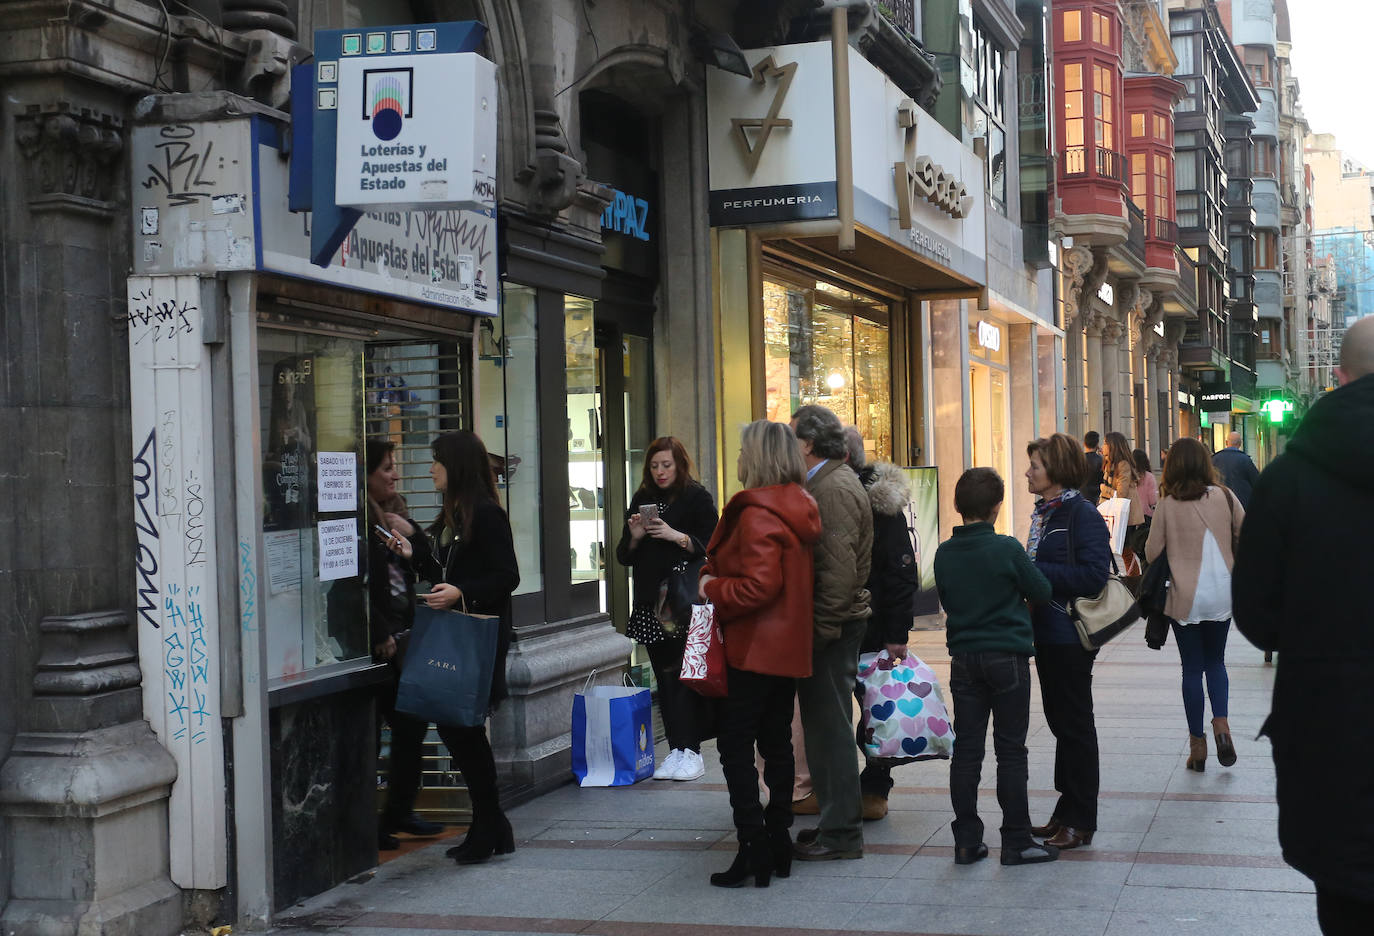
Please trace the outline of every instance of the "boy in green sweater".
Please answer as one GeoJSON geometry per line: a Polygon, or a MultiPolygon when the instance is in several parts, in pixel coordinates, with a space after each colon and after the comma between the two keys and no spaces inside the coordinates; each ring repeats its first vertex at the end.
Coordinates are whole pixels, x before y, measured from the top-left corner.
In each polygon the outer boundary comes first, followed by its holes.
{"type": "Polygon", "coordinates": [[[1028,767],[1026,742],[1030,704],[1029,658],[1033,652],[1032,624],[1027,604],[1049,601],[1052,587],[1016,539],[995,533],[994,526],[1004,498],[1004,482],[993,468],[973,468],[963,473],[955,487],[955,504],[964,521],[938,549],[934,561],[937,590],[947,617],[947,645],[951,655],[950,687],[953,699],[955,739],[950,772],[956,864],[970,864],[988,856],[983,838],[984,826],[977,812],[977,796],[990,714],[997,765],[997,797],[1003,813],[1001,864],[1014,865],[1054,861],[1059,849],[1032,841],[1028,802],[1028,767]]]}

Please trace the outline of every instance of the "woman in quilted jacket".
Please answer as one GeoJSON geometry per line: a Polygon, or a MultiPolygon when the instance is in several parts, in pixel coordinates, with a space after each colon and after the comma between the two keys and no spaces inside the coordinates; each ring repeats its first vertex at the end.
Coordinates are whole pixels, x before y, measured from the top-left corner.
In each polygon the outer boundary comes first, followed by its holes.
{"type": "Polygon", "coordinates": [[[805,470],[794,434],[787,425],[761,420],[744,427],[737,474],[745,489],[731,498],[707,547],[707,561],[700,580],[700,598],[713,604],[722,633],[727,660],[728,695],[722,701],[718,717],[718,748],[740,846],[730,869],[710,875],[713,886],[742,887],[751,876],[756,887],[767,887],[773,873],[782,878],[790,873],[793,775],[794,769],[791,729],[797,678],[811,675],[813,592],[812,545],[821,535],[817,504],[804,489],[805,470]],[[768,808],[761,806],[754,747],[764,760],[763,778],[769,789],[768,808]]]}

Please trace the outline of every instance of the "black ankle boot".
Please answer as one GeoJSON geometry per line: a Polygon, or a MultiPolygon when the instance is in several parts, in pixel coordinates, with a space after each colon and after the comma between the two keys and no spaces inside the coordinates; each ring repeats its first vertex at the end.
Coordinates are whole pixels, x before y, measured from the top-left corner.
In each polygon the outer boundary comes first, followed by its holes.
{"type": "Polygon", "coordinates": [[[475,814],[473,824],[465,840],[457,846],[447,850],[446,854],[460,864],[474,864],[486,862],[494,855],[511,854],[514,850],[513,831],[507,818],[498,808],[494,814],[475,814]]]}
{"type": "Polygon", "coordinates": [[[780,879],[789,878],[793,858],[792,845],[792,840],[789,829],[770,827],[767,831],[769,845],[773,862],[773,875],[780,879]]]}
{"type": "Polygon", "coordinates": [[[747,878],[753,877],[755,887],[767,887],[773,872],[773,859],[770,843],[765,832],[758,831],[741,841],[736,857],[729,869],[710,875],[710,882],[713,886],[736,888],[744,886],[747,878]]]}

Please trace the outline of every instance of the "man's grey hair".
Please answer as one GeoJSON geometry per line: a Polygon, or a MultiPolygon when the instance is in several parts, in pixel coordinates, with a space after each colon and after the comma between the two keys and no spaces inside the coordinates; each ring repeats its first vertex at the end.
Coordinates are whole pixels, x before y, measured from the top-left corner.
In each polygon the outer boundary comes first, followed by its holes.
{"type": "Polygon", "coordinates": [[[866,457],[862,434],[855,426],[846,426],[843,430],[843,435],[850,467],[857,471],[862,470],[866,464],[866,457]]]}
{"type": "Polygon", "coordinates": [[[799,439],[811,442],[813,456],[826,459],[843,459],[846,454],[846,447],[843,435],[843,427],[837,415],[832,411],[822,406],[811,404],[799,408],[792,417],[796,424],[795,433],[799,439]]]}

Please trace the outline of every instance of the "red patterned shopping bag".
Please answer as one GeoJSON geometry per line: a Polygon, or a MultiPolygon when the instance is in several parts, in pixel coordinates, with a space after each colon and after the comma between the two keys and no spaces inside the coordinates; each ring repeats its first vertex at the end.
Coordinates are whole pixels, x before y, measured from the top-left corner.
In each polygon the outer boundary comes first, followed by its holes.
{"type": "Polygon", "coordinates": [[[680,681],[703,696],[714,698],[724,697],[727,693],[726,657],[721,630],[715,619],[714,606],[710,603],[703,605],[693,605],[683,656],[680,681]]]}

